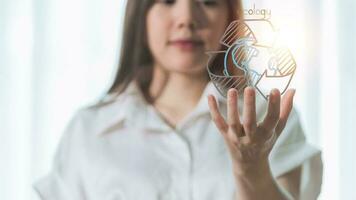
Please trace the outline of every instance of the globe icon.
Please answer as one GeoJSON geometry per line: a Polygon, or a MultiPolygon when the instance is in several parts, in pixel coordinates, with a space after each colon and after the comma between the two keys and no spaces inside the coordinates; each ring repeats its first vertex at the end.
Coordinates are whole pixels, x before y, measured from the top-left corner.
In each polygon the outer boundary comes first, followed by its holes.
{"type": "Polygon", "coordinates": [[[249,19],[247,20],[240,20],[234,21],[229,25],[220,41],[220,42],[226,49],[222,51],[212,52],[208,52],[210,57],[207,68],[210,78],[221,95],[225,97],[229,88],[234,88],[239,91],[243,90],[246,86],[252,86],[267,100],[271,89],[275,88],[279,89],[282,95],[286,91],[293,77],[297,66],[294,58],[289,49],[283,46],[278,43],[278,35],[270,21],[265,19],[249,19]]]}

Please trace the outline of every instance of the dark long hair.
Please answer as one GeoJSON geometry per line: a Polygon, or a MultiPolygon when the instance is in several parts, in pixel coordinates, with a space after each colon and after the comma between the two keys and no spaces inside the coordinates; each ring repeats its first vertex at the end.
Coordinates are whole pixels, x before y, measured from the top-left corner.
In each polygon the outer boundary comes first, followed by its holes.
{"type": "MultiPolygon", "coordinates": [[[[120,59],[117,72],[113,83],[109,89],[108,94],[116,94],[118,95],[125,91],[125,90],[131,81],[136,80],[139,84],[141,90],[146,99],[149,98],[148,90],[153,76],[153,58],[147,44],[146,21],[147,12],[154,3],[155,0],[127,0],[124,22],[124,26],[120,59]]],[[[241,0],[228,0],[229,16],[228,22],[243,18],[243,10],[241,0]]]]}

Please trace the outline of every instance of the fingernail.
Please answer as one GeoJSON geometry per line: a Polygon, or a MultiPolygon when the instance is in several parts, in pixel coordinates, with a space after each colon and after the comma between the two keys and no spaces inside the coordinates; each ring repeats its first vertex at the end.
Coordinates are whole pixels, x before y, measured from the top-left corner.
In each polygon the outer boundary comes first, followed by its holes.
{"type": "Polygon", "coordinates": [[[278,95],[280,93],[279,89],[275,88],[274,87],[271,91],[271,94],[274,95],[278,95]]]}
{"type": "Polygon", "coordinates": [[[255,89],[254,88],[249,86],[250,87],[248,87],[244,90],[249,94],[247,95],[253,96],[255,93],[255,89]]]}
{"type": "Polygon", "coordinates": [[[275,102],[276,104],[278,93],[279,95],[279,90],[275,88],[274,88],[270,91],[269,100],[270,102],[274,104],[275,102]]]}
{"type": "Polygon", "coordinates": [[[229,90],[229,94],[230,96],[234,96],[236,94],[236,90],[234,88],[230,88],[229,90]]]}
{"type": "Polygon", "coordinates": [[[296,92],[296,89],[292,88],[293,89],[290,89],[292,93],[293,98],[294,97],[296,92]]]}

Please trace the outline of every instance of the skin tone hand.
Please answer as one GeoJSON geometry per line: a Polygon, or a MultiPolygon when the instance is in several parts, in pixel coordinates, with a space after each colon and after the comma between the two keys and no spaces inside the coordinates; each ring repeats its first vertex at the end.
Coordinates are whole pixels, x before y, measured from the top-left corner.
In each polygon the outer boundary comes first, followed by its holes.
{"type": "Polygon", "coordinates": [[[212,95],[208,95],[208,100],[212,119],[222,135],[229,150],[233,165],[233,170],[237,187],[237,199],[286,199],[289,195],[282,192],[278,187],[271,173],[269,164],[268,157],[276,141],[285,127],[288,118],[293,106],[293,98],[295,93],[294,89],[287,91],[281,100],[281,93],[277,89],[273,89],[269,96],[267,113],[263,121],[259,123],[256,122],[255,90],[251,87],[247,87],[244,91],[243,119],[240,120],[238,108],[238,93],[236,89],[229,89],[227,97],[227,120],[225,120],[219,111],[215,97],[212,95]]]}

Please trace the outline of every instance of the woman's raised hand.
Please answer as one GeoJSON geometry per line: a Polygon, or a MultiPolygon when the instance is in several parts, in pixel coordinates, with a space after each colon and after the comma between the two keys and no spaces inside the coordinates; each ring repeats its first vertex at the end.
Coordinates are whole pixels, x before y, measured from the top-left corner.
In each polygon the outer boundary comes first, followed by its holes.
{"type": "Polygon", "coordinates": [[[235,175],[245,175],[252,174],[257,175],[266,172],[265,170],[269,170],[268,156],[278,137],[279,137],[285,126],[289,115],[292,109],[295,90],[293,89],[287,91],[281,101],[281,94],[277,89],[273,89],[269,96],[267,113],[263,121],[258,123],[256,120],[256,116],[255,89],[251,87],[247,87],[244,91],[243,114],[242,120],[240,120],[238,106],[238,93],[236,89],[229,89],[227,97],[227,118],[225,121],[218,108],[214,95],[208,95],[208,100],[212,119],[222,135],[228,147],[233,162],[234,172],[235,175]]]}

